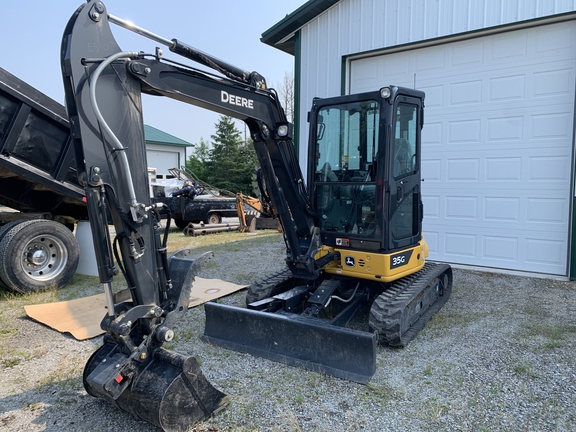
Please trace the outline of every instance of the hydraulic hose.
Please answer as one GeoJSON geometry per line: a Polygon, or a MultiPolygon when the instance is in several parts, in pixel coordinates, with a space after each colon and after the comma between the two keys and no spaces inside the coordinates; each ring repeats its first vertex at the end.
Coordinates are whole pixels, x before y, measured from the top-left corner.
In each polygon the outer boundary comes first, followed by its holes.
{"type": "MultiPolygon", "coordinates": [[[[95,70],[91,77],[89,91],[90,101],[94,112],[101,127],[106,132],[112,143],[113,148],[118,151],[119,159],[124,168],[121,172],[124,174],[124,181],[128,188],[130,202],[129,203],[132,208],[136,208],[138,205],[135,192],[130,168],[124,147],[108,125],[100,112],[96,98],[96,89],[98,80],[103,70],[113,62],[121,58],[138,57],[138,52],[119,52],[105,59],[95,70]]],[[[133,219],[135,216],[135,212],[133,212],[133,219]]]]}

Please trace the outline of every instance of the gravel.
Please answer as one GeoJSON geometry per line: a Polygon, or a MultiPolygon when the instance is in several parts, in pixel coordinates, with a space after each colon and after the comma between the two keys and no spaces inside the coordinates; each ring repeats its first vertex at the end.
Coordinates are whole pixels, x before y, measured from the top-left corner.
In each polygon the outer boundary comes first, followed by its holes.
{"type": "MultiPolygon", "coordinates": [[[[323,431],[346,430],[384,431],[410,430],[414,431],[459,430],[576,431],[576,289],[572,282],[454,269],[454,287],[451,299],[406,348],[377,347],[377,371],[367,386],[307,371],[209,345],[199,341],[204,327],[203,306],[190,310],[176,331],[177,336],[169,348],[184,354],[197,356],[209,381],[230,396],[231,404],[214,417],[196,426],[195,431],[323,431]]],[[[99,338],[81,342],[28,319],[22,310],[17,312],[10,334],[0,333],[4,348],[0,350],[0,431],[110,431],[123,430],[156,431],[155,427],[140,421],[100,400],[88,396],[82,388],[82,369],[89,355],[100,343],[99,338]]],[[[250,237],[244,242],[213,247],[217,257],[202,270],[200,276],[218,278],[247,285],[258,276],[282,268],[284,250],[280,235],[250,237]]],[[[246,293],[242,291],[222,299],[224,303],[242,305],[246,293]]],[[[0,317],[9,316],[3,308],[0,317]]]]}

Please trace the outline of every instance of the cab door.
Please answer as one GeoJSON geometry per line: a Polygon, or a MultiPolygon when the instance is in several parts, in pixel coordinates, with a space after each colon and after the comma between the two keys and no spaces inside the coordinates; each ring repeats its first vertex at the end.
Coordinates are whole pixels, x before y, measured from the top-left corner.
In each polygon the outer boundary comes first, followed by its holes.
{"type": "Polygon", "coordinates": [[[402,95],[398,95],[392,108],[392,133],[389,140],[388,157],[388,182],[389,186],[388,197],[388,249],[392,251],[408,247],[417,244],[421,238],[423,212],[421,200],[421,173],[420,168],[421,136],[421,130],[423,123],[423,104],[421,99],[402,95]]]}

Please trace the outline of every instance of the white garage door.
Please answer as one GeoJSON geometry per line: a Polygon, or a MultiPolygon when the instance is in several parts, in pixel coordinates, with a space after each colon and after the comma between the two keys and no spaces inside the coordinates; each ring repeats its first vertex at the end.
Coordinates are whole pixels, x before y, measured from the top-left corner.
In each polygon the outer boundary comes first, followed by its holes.
{"type": "Polygon", "coordinates": [[[157,175],[169,175],[169,169],[174,168],[180,168],[179,161],[179,153],[171,151],[151,150],[147,150],[147,158],[148,166],[151,167],[156,168],[157,175]]]}
{"type": "Polygon", "coordinates": [[[388,84],[415,87],[426,92],[422,166],[425,236],[430,246],[430,259],[463,264],[563,275],[567,274],[571,196],[572,158],[576,54],[576,21],[569,21],[431,47],[351,61],[350,93],[372,90],[388,84]]]}

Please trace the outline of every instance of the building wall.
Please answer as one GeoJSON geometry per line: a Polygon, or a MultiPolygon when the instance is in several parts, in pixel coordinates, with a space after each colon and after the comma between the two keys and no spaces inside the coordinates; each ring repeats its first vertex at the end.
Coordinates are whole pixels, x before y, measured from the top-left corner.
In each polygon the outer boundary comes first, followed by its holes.
{"type": "Polygon", "coordinates": [[[338,95],[349,90],[342,84],[347,65],[342,62],[346,56],[400,46],[492,28],[576,11],[576,0],[342,0],[310,22],[300,30],[300,62],[301,66],[300,75],[300,160],[305,166],[308,129],[306,114],[310,108],[313,97],[326,97],[338,95]]]}
{"type": "Polygon", "coordinates": [[[164,178],[170,173],[167,171],[171,168],[180,168],[180,166],[185,164],[186,157],[185,152],[185,147],[170,146],[164,145],[147,144],[146,149],[148,162],[148,166],[156,169],[157,176],[162,176],[158,178],[164,178]]]}

